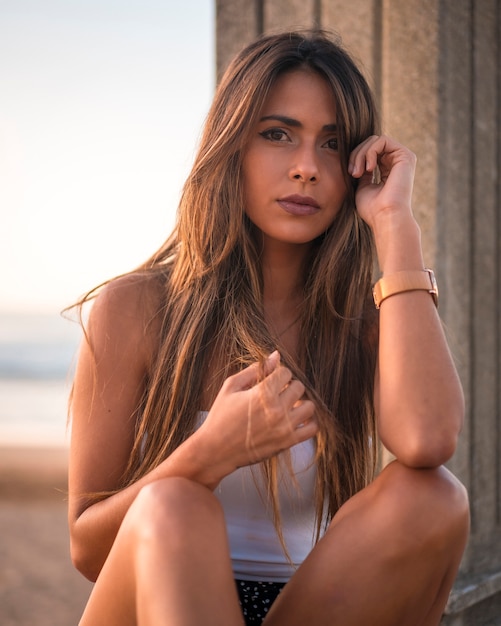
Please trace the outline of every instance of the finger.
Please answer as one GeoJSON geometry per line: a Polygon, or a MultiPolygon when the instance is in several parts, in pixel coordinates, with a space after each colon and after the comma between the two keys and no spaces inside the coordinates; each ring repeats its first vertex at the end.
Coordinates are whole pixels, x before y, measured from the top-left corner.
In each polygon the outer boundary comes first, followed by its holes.
{"type": "Polygon", "coordinates": [[[265,359],[264,363],[257,362],[250,365],[227,379],[227,384],[234,390],[242,390],[249,389],[254,386],[265,377],[269,376],[280,365],[280,355],[278,351],[274,351],[265,359]]]}
{"type": "Polygon", "coordinates": [[[365,159],[365,172],[374,172],[378,165],[378,161],[379,155],[383,153],[383,146],[376,144],[372,144],[367,151],[365,159]]]}
{"type": "Polygon", "coordinates": [[[296,404],[290,412],[290,416],[294,429],[302,428],[306,426],[314,417],[315,413],[315,406],[313,402],[309,400],[302,400],[296,404]]]}
{"type": "Polygon", "coordinates": [[[225,384],[231,391],[240,391],[249,389],[257,384],[261,377],[263,369],[261,363],[253,363],[242,370],[226,379],[225,384]]]}
{"type": "Polygon", "coordinates": [[[276,350],[270,354],[265,361],[263,369],[265,376],[267,376],[270,374],[279,366],[281,358],[280,353],[276,350]]]}
{"type": "Polygon", "coordinates": [[[278,397],[292,381],[292,372],[287,367],[280,365],[264,379],[260,383],[261,390],[273,397],[278,397]]]}
{"type": "Polygon", "coordinates": [[[281,397],[283,401],[285,406],[292,408],[296,402],[302,398],[305,392],[305,386],[298,379],[294,379],[283,389],[281,393],[281,397]]]}
{"type": "Polygon", "coordinates": [[[349,158],[348,171],[353,177],[358,178],[366,172],[366,167],[367,163],[366,160],[368,151],[373,144],[379,140],[379,136],[374,135],[369,137],[352,151],[349,158]]]}
{"type": "Polygon", "coordinates": [[[314,416],[311,416],[308,420],[304,420],[298,424],[291,434],[292,444],[294,445],[303,441],[305,441],[313,437],[318,433],[319,429],[318,424],[314,416]]]}
{"type": "Polygon", "coordinates": [[[305,399],[296,400],[292,406],[285,409],[285,419],[288,425],[288,429],[290,433],[294,433],[295,430],[306,428],[312,420],[315,421],[315,405],[311,400],[305,399]]]}

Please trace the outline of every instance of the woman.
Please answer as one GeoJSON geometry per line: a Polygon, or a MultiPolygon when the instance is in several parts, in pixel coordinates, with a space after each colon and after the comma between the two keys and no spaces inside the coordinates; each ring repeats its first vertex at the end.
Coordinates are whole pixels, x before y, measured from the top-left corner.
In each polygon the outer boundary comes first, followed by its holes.
{"type": "Polygon", "coordinates": [[[73,562],[84,575],[96,582],[80,624],[238,625],[264,623],[268,625],[437,625],[459,566],[468,531],[468,505],[464,489],[442,465],[454,452],[463,417],[463,395],[434,304],[435,288],[423,264],[419,230],[410,207],[416,157],[406,148],[380,133],[376,109],[367,83],[345,51],[323,34],[288,33],[264,37],[247,47],[231,64],[217,90],[195,162],[182,196],[175,231],[158,252],[138,270],[108,282],[95,296],[77,368],[72,397],[69,519],[73,562]],[[396,458],[376,475],[378,441],[396,458]],[[374,249],[383,278],[375,287],[376,310],[371,293],[374,249]]]}

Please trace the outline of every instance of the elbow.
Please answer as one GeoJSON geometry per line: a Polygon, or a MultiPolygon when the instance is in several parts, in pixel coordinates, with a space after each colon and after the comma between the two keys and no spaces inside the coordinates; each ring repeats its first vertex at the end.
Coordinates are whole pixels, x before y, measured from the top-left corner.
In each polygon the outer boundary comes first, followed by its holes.
{"type": "Polygon", "coordinates": [[[420,425],[405,429],[396,436],[391,433],[381,436],[382,444],[403,464],[412,468],[435,468],[443,465],[452,458],[456,450],[463,419],[463,413],[459,412],[454,416],[450,416],[450,419],[445,420],[439,416],[432,420],[417,420],[408,422],[420,425]]]}
{"type": "Polygon", "coordinates": [[[103,565],[97,565],[96,562],[89,553],[89,549],[86,543],[71,536],[70,539],[70,554],[73,565],[76,569],[79,572],[90,581],[94,583],[97,579],[103,565]]]}
{"type": "Polygon", "coordinates": [[[449,436],[439,437],[432,441],[428,438],[415,438],[415,440],[392,452],[398,460],[403,464],[409,467],[418,469],[435,468],[445,464],[453,455],[456,449],[457,443],[457,437],[449,436]]]}

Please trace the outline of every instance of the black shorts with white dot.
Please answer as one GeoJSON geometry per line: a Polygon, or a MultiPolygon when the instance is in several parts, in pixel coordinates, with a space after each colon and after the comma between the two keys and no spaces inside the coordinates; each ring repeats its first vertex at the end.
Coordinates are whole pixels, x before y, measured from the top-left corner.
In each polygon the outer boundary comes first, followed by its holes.
{"type": "Polygon", "coordinates": [[[260,625],[264,619],[271,606],[283,588],[285,583],[263,582],[236,580],[237,589],[242,610],[246,626],[253,626],[260,625]]]}

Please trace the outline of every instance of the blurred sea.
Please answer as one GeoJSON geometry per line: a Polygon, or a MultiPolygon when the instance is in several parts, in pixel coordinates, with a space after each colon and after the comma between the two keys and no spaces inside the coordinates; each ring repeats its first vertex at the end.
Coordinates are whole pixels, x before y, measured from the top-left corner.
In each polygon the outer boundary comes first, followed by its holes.
{"type": "Polygon", "coordinates": [[[81,332],[77,323],[65,319],[58,314],[22,314],[0,313],[0,445],[43,446],[53,446],[68,445],[69,439],[66,427],[67,413],[67,404],[81,332]]]}

